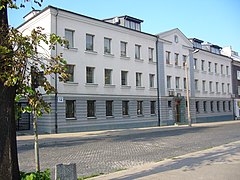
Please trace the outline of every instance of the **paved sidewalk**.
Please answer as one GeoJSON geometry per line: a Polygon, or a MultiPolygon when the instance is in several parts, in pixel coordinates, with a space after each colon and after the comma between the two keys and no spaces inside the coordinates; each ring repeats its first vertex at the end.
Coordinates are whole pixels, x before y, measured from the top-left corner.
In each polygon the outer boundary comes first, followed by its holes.
{"type": "Polygon", "coordinates": [[[240,141],[236,141],[228,144],[197,152],[188,154],[174,158],[169,159],[154,163],[149,163],[144,165],[131,168],[130,169],[117,172],[92,178],[90,180],[130,180],[134,179],[143,180],[181,180],[217,180],[240,180],[240,141]]]}

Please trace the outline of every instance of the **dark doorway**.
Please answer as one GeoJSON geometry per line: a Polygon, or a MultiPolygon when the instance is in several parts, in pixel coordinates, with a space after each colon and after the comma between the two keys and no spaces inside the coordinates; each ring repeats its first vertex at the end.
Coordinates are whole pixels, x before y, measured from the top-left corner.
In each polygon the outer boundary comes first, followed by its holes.
{"type": "Polygon", "coordinates": [[[176,120],[175,118],[176,123],[180,123],[181,114],[181,110],[180,105],[181,101],[180,100],[176,100],[175,102],[176,112],[176,120]]]}

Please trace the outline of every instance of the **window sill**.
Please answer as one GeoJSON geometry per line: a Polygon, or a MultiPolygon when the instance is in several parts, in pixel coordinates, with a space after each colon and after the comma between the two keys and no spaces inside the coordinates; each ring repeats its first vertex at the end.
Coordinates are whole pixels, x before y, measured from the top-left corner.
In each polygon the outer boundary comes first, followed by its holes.
{"type": "Polygon", "coordinates": [[[97,55],[98,53],[96,51],[86,50],[85,49],[84,53],[89,54],[97,55]]]}
{"type": "Polygon", "coordinates": [[[219,73],[215,73],[216,76],[219,76],[219,73]]]}
{"type": "Polygon", "coordinates": [[[65,119],[69,121],[73,120],[77,120],[77,118],[75,117],[71,118],[67,118],[65,119]]]}
{"type": "Polygon", "coordinates": [[[177,65],[175,65],[175,68],[180,69],[181,69],[181,66],[177,65]]]}
{"type": "Polygon", "coordinates": [[[107,119],[111,119],[115,117],[113,116],[106,116],[107,119]]]}
{"type": "Polygon", "coordinates": [[[209,92],[207,91],[203,91],[203,94],[207,94],[209,92]]]}
{"type": "Polygon", "coordinates": [[[129,115],[122,115],[123,118],[129,118],[131,116],[129,115]]]}
{"type": "Polygon", "coordinates": [[[141,86],[136,86],[136,89],[139,90],[144,90],[146,88],[141,86]]]}
{"type": "Polygon", "coordinates": [[[99,84],[90,83],[86,83],[85,86],[88,87],[97,87],[98,85],[99,84]]]}
{"type": "Polygon", "coordinates": [[[147,63],[154,65],[156,65],[156,62],[152,61],[150,61],[147,63]]]}
{"type": "Polygon", "coordinates": [[[67,50],[77,52],[78,50],[79,49],[74,47],[70,48],[64,47],[64,50],[67,50]]]}
{"type": "Polygon", "coordinates": [[[176,92],[181,92],[182,90],[183,89],[177,88],[176,87],[176,92]]]}
{"type": "Polygon", "coordinates": [[[213,75],[213,72],[209,72],[209,75],[213,75]]]}
{"type": "Polygon", "coordinates": [[[213,90],[211,93],[210,91],[210,94],[214,94],[213,90]]]}
{"type": "Polygon", "coordinates": [[[70,82],[66,81],[68,82],[64,82],[64,85],[75,86],[79,85],[78,84],[77,82],[70,82]]]}
{"type": "Polygon", "coordinates": [[[144,117],[144,115],[142,114],[138,114],[137,117],[144,117]]]}
{"type": "Polygon", "coordinates": [[[139,59],[135,58],[135,61],[138,62],[144,62],[144,60],[143,59],[139,59]]]}
{"type": "Polygon", "coordinates": [[[106,84],[105,83],[104,88],[115,88],[116,86],[117,85],[110,84],[106,84]]]}
{"type": "Polygon", "coordinates": [[[156,116],[156,114],[149,114],[152,116],[156,116]]]}
{"type": "Polygon", "coordinates": [[[87,117],[87,119],[98,119],[94,116],[92,117],[87,117]]]}
{"type": "Polygon", "coordinates": [[[115,56],[113,54],[109,53],[104,53],[103,55],[107,57],[109,57],[113,58],[115,56]]]}
{"type": "Polygon", "coordinates": [[[216,94],[222,94],[220,92],[216,92],[216,94]]]}
{"type": "Polygon", "coordinates": [[[132,87],[127,85],[122,85],[121,88],[124,89],[130,89],[132,87]]]}
{"type": "Polygon", "coordinates": [[[202,74],[207,74],[207,71],[202,71],[202,74]]]}
{"type": "Polygon", "coordinates": [[[152,91],[156,91],[158,89],[155,87],[150,87],[149,90],[152,91]]]}
{"type": "Polygon", "coordinates": [[[225,77],[225,74],[221,74],[221,77],[225,77]]]}
{"type": "Polygon", "coordinates": [[[196,93],[200,93],[200,90],[195,90],[196,93]]]}
{"type": "Polygon", "coordinates": [[[173,67],[173,64],[166,64],[167,67],[173,67]]]}
{"type": "Polygon", "coordinates": [[[124,56],[120,56],[120,59],[126,60],[130,60],[130,57],[124,56]]]}

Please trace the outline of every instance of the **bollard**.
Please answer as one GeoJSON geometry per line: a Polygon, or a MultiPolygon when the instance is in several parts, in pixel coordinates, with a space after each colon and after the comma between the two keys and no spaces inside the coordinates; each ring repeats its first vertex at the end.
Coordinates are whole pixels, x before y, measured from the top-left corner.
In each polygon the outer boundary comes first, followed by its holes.
{"type": "Polygon", "coordinates": [[[55,168],[55,180],[77,180],[76,164],[74,163],[70,163],[72,164],[57,164],[55,168]]]}

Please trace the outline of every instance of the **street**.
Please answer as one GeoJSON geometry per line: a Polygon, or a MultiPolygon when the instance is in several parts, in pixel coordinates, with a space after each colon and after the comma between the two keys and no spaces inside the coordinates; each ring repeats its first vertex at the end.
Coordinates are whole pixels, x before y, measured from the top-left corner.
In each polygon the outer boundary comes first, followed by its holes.
{"type": "MultiPolygon", "coordinates": [[[[113,172],[152,162],[158,162],[167,158],[171,158],[189,153],[207,149],[224,144],[240,140],[240,121],[232,121],[225,123],[193,124],[193,127],[181,126],[163,127],[159,127],[140,129],[131,129],[111,131],[95,132],[91,132],[87,134],[81,133],[68,134],[52,135],[40,136],[40,155],[41,169],[43,170],[49,168],[53,171],[56,164],[65,163],[77,163],[77,168],[78,176],[89,175],[99,173],[106,173],[113,172]]],[[[33,142],[31,136],[18,136],[18,149],[20,169],[23,171],[35,171],[33,142]]]]}

